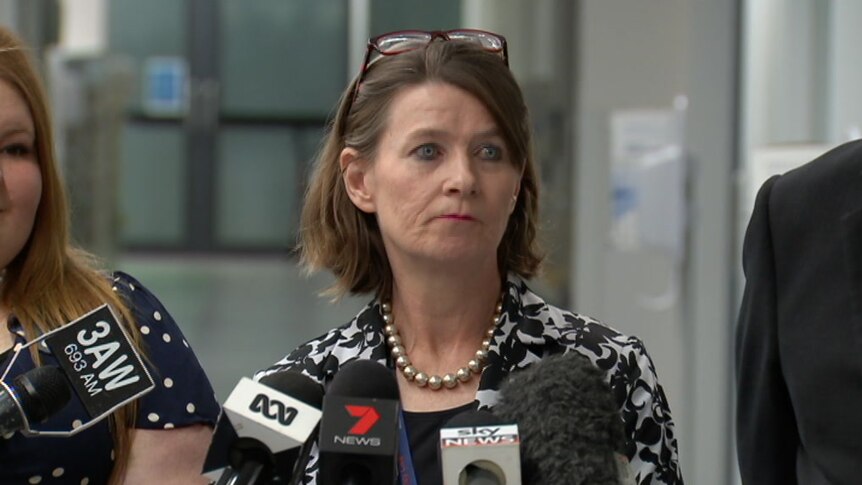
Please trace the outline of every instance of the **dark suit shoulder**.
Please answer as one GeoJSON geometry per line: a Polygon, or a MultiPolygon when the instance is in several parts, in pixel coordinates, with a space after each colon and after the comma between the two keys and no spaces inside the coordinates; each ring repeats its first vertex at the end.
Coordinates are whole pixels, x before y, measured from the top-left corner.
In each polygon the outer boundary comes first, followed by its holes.
{"type": "Polygon", "coordinates": [[[862,171],[862,140],[855,140],[835,147],[817,158],[795,169],[789,171],[782,176],[776,184],[774,197],[779,199],[787,192],[795,192],[794,198],[804,197],[810,195],[820,197],[831,195],[823,192],[857,183],[862,171]]]}
{"type": "Polygon", "coordinates": [[[858,190],[862,181],[862,139],[840,145],[817,158],[780,176],[775,182],[769,195],[770,217],[779,228],[786,224],[795,225],[794,221],[801,224],[812,223],[817,226],[836,220],[850,209],[862,203],[862,191],[858,190]]]}

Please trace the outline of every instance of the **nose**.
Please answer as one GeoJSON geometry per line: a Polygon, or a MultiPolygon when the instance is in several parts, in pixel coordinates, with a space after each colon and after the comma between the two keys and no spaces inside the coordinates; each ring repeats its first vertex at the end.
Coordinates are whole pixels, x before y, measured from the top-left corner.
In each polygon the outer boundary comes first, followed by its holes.
{"type": "Polygon", "coordinates": [[[474,165],[468,155],[462,153],[457,156],[451,158],[447,164],[447,174],[444,189],[447,194],[455,195],[459,194],[464,195],[472,195],[478,193],[478,181],[474,165]]]}

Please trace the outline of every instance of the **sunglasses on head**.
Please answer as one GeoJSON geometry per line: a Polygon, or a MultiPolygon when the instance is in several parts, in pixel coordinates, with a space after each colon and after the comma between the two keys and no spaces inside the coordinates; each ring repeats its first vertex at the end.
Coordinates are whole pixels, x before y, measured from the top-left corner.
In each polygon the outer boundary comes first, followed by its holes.
{"type": "Polygon", "coordinates": [[[445,31],[431,31],[409,30],[386,33],[369,39],[363,64],[346,112],[349,114],[358,94],[360,85],[363,81],[369,67],[382,57],[397,55],[424,47],[436,39],[443,41],[461,41],[477,44],[485,50],[499,55],[508,68],[508,56],[506,39],[502,36],[491,32],[473,29],[458,29],[445,31]]]}

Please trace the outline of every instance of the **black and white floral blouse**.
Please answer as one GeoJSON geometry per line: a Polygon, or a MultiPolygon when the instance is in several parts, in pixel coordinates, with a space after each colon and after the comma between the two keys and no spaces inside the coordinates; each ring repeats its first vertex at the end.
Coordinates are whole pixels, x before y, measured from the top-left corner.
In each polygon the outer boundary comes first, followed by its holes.
{"type": "MultiPolygon", "coordinates": [[[[482,374],[476,398],[479,408],[493,408],[498,398],[498,390],[508,373],[524,368],[548,355],[573,351],[581,353],[606,373],[606,379],[619,404],[625,426],[628,458],[638,484],[682,484],[674,425],[663,389],[658,381],[653,363],[639,339],[624,335],[587,316],[572,313],[547,304],[529,289],[523,280],[511,274],[506,283],[502,316],[491,345],[488,365],[482,374]]],[[[257,377],[285,369],[298,370],[324,384],[328,384],[343,364],[358,359],[374,360],[394,369],[383,334],[383,325],[378,301],[373,301],[348,323],[300,346],[272,367],[259,373],[257,377]]],[[[315,484],[318,466],[316,446],[307,465],[304,484],[315,484]]]]}

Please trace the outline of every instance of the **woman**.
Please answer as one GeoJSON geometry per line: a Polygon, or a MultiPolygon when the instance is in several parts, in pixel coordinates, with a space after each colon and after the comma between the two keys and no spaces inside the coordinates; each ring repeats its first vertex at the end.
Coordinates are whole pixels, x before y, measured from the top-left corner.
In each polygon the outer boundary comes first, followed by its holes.
{"type": "MultiPolygon", "coordinates": [[[[267,372],[294,367],[327,384],[347,361],[369,358],[395,369],[413,461],[419,484],[441,483],[436,447],[438,429],[452,416],[472,407],[493,408],[503,377],[548,355],[571,351],[581,352],[604,371],[617,398],[628,434],[627,453],[640,483],[681,483],[673,425],[665,398],[641,341],[624,336],[592,319],[549,306],[527,288],[524,279],[535,275],[541,260],[536,241],[538,191],[527,112],[520,89],[508,67],[505,38],[488,32],[465,30],[445,32],[400,32],[371,38],[362,71],[345,93],[315,168],[302,215],[301,258],[309,270],[330,269],[337,278],[332,294],[373,293],[376,298],[350,322],[298,348],[267,372]]],[[[305,484],[317,481],[316,450],[306,470],[305,484]]]]}
{"type": "MultiPolygon", "coordinates": [[[[70,483],[79,484],[124,483],[202,483],[201,468],[218,410],[211,386],[172,318],[157,299],[132,277],[124,273],[106,274],[95,269],[91,256],[69,245],[66,201],[53,150],[51,129],[43,89],[25,53],[26,48],[10,31],[0,28],[0,374],[12,364],[12,374],[22,373],[37,363],[56,365],[57,361],[46,349],[23,352],[14,360],[11,356],[28,340],[71,321],[107,302],[121,314],[130,334],[147,362],[157,386],[136,403],[121,409],[106,420],[69,438],[29,438],[17,433],[0,437],[0,483],[70,483]]],[[[43,425],[45,429],[69,429],[69,424],[87,416],[79,401],[75,399],[43,425]]]]}

